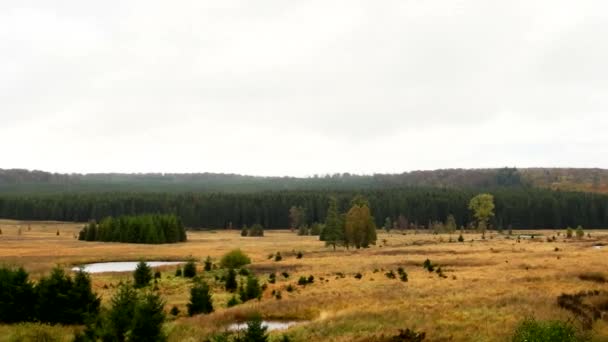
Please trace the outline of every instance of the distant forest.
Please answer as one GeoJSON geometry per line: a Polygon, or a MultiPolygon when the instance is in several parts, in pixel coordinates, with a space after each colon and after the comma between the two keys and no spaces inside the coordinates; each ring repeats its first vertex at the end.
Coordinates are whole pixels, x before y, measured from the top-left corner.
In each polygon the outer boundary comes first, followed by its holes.
{"type": "Polygon", "coordinates": [[[346,191],[414,187],[467,188],[524,187],[535,187],[566,191],[576,191],[608,193],[608,170],[592,169],[530,168],[526,169],[503,168],[499,169],[451,169],[428,171],[416,171],[394,174],[355,175],[346,173],[303,178],[287,177],[261,177],[232,174],[203,173],[183,174],[162,174],[158,173],[140,174],[62,174],[16,169],[6,170],[0,169],[0,194],[33,194],[111,192],[169,192],[173,193],[194,192],[211,192],[234,193],[293,190],[342,190],[346,191]]]}
{"type": "Polygon", "coordinates": [[[289,209],[293,206],[300,206],[306,209],[305,222],[310,225],[324,220],[330,196],[336,196],[341,212],[348,210],[350,200],[357,195],[368,197],[377,226],[382,226],[387,218],[400,222],[400,226],[424,228],[437,221],[444,222],[451,213],[459,226],[466,226],[473,220],[467,206],[470,199],[482,191],[495,195],[496,215],[490,224],[497,228],[561,228],[581,225],[586,228],[608,228],[608,195],[602,194],[608,177],[608,171],[597,169],[523,169],[505,168],[495,169],[419,171],[400,174],[363,176],[345,174],[305,178],[281,178],[215,174],[116,174],[69,175],[20,170],[0,170],[0,217],[12,219],[78,221],[100,220],[109,216],[152,214],[176,214],[186,226],[193,228],[240,228],[258,223],[267,228],[287,228],[289,224],[289,209]],[[593,188],[596,192],[583,192],[593,188]]]}
{"type": "MultiPolygon", "coordinates": [[[[253,193],[104,193],[37,195],[0,195],[0,217],[15,219],[77,221],[99,220],[108,216],[135,215],[151,213],[176,214],[186,226],[194,228],[239,228],[259,223],[266,228],[289,228],[289,209],[293,206],[300,206],[306,209],[305,223],[323,222],[331,195],[338,199],[340,212],[344,212],[349,208],[352,198],[360,194],[368,199],[377,225],[381,227],[388,216],[394,221],[407,222],[406,226],[426,227],[434,221],[446,221],[448,215],[453,214],[459,227],[473,221],[468,206],[469,200],[480,191],[471,189],[446,189],[414,187],[410,188],[352,191],[272,191],[253,193]]],[[[515,228],[558,228],[581,225],[586,228],[608,228],[608,195],[577,192],[566,192],[527,188],[498,188],[490,191],[495,197],[496,215],[490,224],[497,228],[507,228],[510,224],[515,228]]]]}

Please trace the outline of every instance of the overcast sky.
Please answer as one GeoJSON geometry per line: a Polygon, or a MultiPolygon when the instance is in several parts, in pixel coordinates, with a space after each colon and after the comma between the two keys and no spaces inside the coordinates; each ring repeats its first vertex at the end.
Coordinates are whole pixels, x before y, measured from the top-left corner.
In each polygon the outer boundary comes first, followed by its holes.
{"type": "Polygon", "coordinates": [[[368,173],[444,168],[556,166],[608,168],[608,3],[604,1],[499,1],[357,0],[155,1],[50,1],[4,0],[0,2],[0,168],[24,168],[63,172],[228,172],[262,175],[289,175],[302,176],[337,172],[368,173]]]}

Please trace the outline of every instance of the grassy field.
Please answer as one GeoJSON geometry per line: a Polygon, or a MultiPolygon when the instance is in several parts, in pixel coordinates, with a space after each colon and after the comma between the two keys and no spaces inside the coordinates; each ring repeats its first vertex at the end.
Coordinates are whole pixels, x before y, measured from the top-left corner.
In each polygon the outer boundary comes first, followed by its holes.
{"type": "MultiPolygon", "coordinates": [[[[25,267],[35,279],[57,265],[64,267],[90,262],[130,260],[183,260],[191,256],[197,259],[202,273],[202,260],[209,255],[216,260],[227,251],[239,247],[254,261],[249,268],[265,283],[272,272],[277,272],[277,284],[269,284],[261,301],[250,301],[232,308],[225,308],[230,296],[213,277],[224,271],[218,270],[202,274],[213,287],[216,312],[205,316],[185,317],[191,281],[174,277],[175,266],[164,268],[158,287],[167,302],[166,308],[178,307],[183,313],[165,326],[171,341],[202,341],[207,334],[224,330],[227,324],[244,318],[253,312],[259,312],[265,319],[310,321],[281,332],[290,336],[295,341],[373,341],[374,337],[395,335],[399,329],[410,328],[427,333],[427,341],[508,341],[514,328],[521,319],[530,315],[540,319],[570,319],[570,313],[557,307],[557,295],[585,290],[608,290],[608,283],[581,280],[578,276],[594,272],[608,274],[606,267],[608,248],[594,248],[596,244],[608,243],[608,231],[591,231],[590,237],[568,239],[552,230],[539,231],[541,238],[517,240],[517,234],[529,234],[514,231],[512,237],[489,232],[483,241],[480,234],[464,234],[465,242],[456,242],[457,236],[391,232],[378,232],[378,245],[362,250],[331,250],[315,237],[302,237],[288,231],[266,231],[266,236],[258,238],[240,236],[239,231],[190,232],[186,243],[166,245],[144,245],[77,241],[74,237],[83,224],[51,222],[21,222],[0,220],[0,263],[25,267]],[[403,266],[410,277],[408,282],[386,278],[385,273],[403,266]],[[427,258],[442,268],[445,278],[426,271],[420,266],[427,258]],[[306,286],[296,286],[297,278],[313,274],[315,282],[306,286]],[[283,260],[278,263],[268,258],[268,254],[281,252],[283,260]],[[277,300],[271,295],[272,289],[281,291],[283,299],[277,300]],[[291,293],[285,290],[290,283],[297,289],[291,293]],[[289,278],[281,277],[280,272],[289,272],[289,278]],[[303,252],[303,258],[296,259],[297,251],[303,252]],[[547,237],[554,236],[556,241],[547,242],[547,237]],[[353,277],[361,272],[361,280],[353,277]]],[[[132,279],[129,273],[110,273],[92,276],[95,289],[106,304],[119,282],[132,279]]],[[[15,339],[33,327],[21,326],[0,326],[0,341],[15,339]]],[[[595,341],[608,341],[608,322],[599,319],[594,326],[595,341]]],[[[75,327],[37,328],[67,337],[75,327]]]]}

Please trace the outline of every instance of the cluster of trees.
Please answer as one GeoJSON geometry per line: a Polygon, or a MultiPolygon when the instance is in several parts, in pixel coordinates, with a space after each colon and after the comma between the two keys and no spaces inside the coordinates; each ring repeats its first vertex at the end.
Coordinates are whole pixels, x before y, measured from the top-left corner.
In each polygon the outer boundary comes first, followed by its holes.
{"type": "Polygon", "coordinates": [[[338,244],[346,247],[365,248],[376,242],[376,226],[369,207],[369,203],[362,196],[358,196],[353,199],[351,207],[347,213],[340,215],[338,212],[337,202],[333,197],[330,201],[324,228],[320,235],[320,240],[324,241],[335,248],[338,244]]]}
{"type": "Polygon", "coordinates": [[[249,236],[250,237],[260,237],[264,236],[264,228],[261,224],[257,223],[255,224],[249,228],[245,225],[242,229],[241,232],[241,236],[245,237],[249,236]]]}
{"type": "Polygon", "coordinates": [[[120,342],[129,341],[143,342],[148,341],[165,341],[166,337],[162,329],[166,316],[164,310],[165,303],[158,293],[137,291],[130,283],[119,285],[118,290],[111,299],[109,309],[89,320],[83,333],[77,335],[75,341],[81,342],[104,341],[116,341],[120,342]]]}
{"type": "Polygon", "coordinates": [[[88,274],[81,270],[72,277],[59,268],[54,268],[50,275],[43,277],[36,283],[30,281],[28,273],[22,268],[14,269],[3,267],[0,271],[0,322],[9,323],[36,321],[53,324],[82,324],[99,313],[100,305],[100,298],[92,291],[90,278],[88,274]]]}
{"type": "MultiPolygon", "coordinates": [[[[358,191],[287,191],[229,194],[186,193],[182,194],[154,193],[101,193],[23,196],[0,195],[0,217],[14,219],[32,220],[87,221],[91,219],[100,220],[107,216],[138,215],[149,213],[175,214],[188,227],[221,228],[250,226],[258,223],[269,229],[290,227],[289,211],[293,206],[305,208],[306,216],[300,221],[309,226],[315,222],[323,222],[326,216],[330,196],[335,197],[339,212],[349,211],[351,198],[359,194],[366,197],[373,212],[376,226],[384,226],[386,216],[398,222],[398,228],[429,228],[429,222],[445,222],[451,213],[458,226],[466,226],[475,220],[468,206],[470,200],[480,192],[465,189],[411,188],[358,191]]],[[[556,191],[524,188],[505,188],[487,191],[494,196],[495,214],[487,223],[495,228],[511,226],[523,229],[561,228],[580,225],[590,228],[600,228],[608,226],[608,196],[599,194],[556,191]]]]}
{"type": "Polygon", "coordinates": [[[81,230],[79,234],[79,240],[92,241],[117,242],[138,243],[157,244],[182,242],[186,241],[186,236],[185,229],[180,219],[174,215],[140,215],[136,216],[122,216],[117,218],[109,217],[105,218],[99,223],[92,221],[81,230]]]}

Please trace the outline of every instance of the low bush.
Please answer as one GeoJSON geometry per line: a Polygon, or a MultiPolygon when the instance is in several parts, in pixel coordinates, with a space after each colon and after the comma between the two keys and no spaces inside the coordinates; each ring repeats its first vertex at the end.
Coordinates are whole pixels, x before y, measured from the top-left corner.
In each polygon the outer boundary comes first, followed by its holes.
{"type": "Polygon", "coordinates": [[[225,254],[220,261],[220,265],[224,268],[239,268],[243,266],[251,263],[251,259],[243,252],[239,249],[235,249],[225,254]]]}
{"type": "Polygon", "coordinates": [[[227,304],[227,308],[228,306],[229,308],[237,305],[240,304],[240,303],[236,296],[234,295],[228,300],[227,304]]]}
{"type": "Polygon", "coordinates": [[[429,272],[433,272],[434,270],[434,266],[430,260],[428,259],[426,259],[423,264],[423,268],[424,268],[429,272]]]}
{"type": "Polygon", "coordinates": [[[586,273],[582,273],[578,276],[580,280],[597,282],[598,283],[604,283],[607,281],[606,278],[603,273],[597,272],[584,272],[586,273]]]}
{"type": "Polygon", "coordinates": [[[561,321],[539,321],[529,317],[519,324],[516,329],[512,339],[513,342],[577,342],[588,341],[588,338],[579,334],[576,328],[569,323],[561,321]]]}
{"type": "Polygon", "coordinates": [[[208,255],[204,262],[204,270],[207,271],[211,271],[213,267],[213,263],[211,257],[209,256],[208,255]]]}

